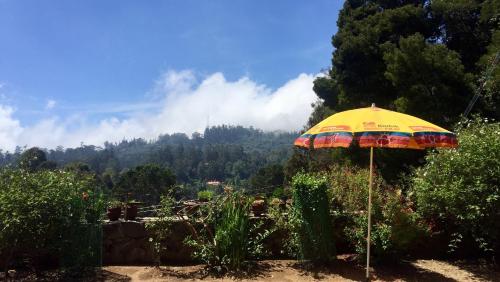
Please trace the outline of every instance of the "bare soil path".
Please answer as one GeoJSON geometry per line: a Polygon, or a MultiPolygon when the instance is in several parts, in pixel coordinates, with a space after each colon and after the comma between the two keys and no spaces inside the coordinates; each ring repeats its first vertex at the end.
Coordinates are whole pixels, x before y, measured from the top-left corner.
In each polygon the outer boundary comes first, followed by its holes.
{"type": "MultiPolygon", "coordinates": [[[[337,262],[327,267],[312,267],[293,260],[272,260],[256,262],[247,272],[233,273],[220,277],[207,273],[202,265],[188,266],[164,266],[159,268],[139,266],[105,266],[98,280],[105,281],[215,281],[298,281],[304,282],[311,281],[364,281],[364,267],[351,260],[348,256],[339,257],[337,262]]],[[[500,281],[500,271],[489,264],[477,262],[449,262],[434,260],[418,260],[395,265],[376,266],[373,270],[373,281],[500,281]]]]}

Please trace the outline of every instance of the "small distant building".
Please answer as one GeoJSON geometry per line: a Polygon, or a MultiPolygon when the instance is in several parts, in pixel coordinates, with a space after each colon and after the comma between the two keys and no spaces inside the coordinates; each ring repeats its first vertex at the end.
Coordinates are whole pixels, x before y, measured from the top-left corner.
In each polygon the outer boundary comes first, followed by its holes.
{"type": "Polygon", "coordinates": [[[208,185],[212,185],[216,186],[221,185],[221,182],[220,181],[212,180],[211,181],[207,181],[206,185],[207,184],[208,185]]]}

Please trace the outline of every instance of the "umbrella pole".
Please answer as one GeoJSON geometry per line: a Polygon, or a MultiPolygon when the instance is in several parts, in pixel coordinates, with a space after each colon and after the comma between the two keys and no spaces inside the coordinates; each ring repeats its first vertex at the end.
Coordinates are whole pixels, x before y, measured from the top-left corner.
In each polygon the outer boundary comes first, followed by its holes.
{"type": "Polygon", "coordinates": [[[371,205],[373,178],[372,180],[373,174],[373,147],[370,147],[370,164],[369,185],[368,206],[368,224],[367,245],[367,258],[366,263],[367,261],[366,270],[366,281],[367,281],[371,280],[369,278],[370,252],[371,228],[371,205]]]}

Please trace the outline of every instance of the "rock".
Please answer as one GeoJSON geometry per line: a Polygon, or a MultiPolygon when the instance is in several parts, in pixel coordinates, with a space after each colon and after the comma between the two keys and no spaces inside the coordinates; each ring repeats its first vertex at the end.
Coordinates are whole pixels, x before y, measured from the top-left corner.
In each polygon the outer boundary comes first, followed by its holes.
{"type": "Polygon", "coordinates": [[[134,248],[125,256],[126,263],[146,263],[146,252],[144,249],[140,248],[134,248]]]}
{"type": "Polygon", "coordinates": [[[137,246],[132,238],[131,240],[125,241],[121,243],[118,243],[113,246],[113,249],[115,249],[122,255],[126,255],[131,250],[137,246]]]}
{"type": "MultiPolygon", "coordinates": [[[[153,245],[149,240],[149,234],[143,222],[127,221],[121,221],[114,223],[105,223],[103,227],[103,260],[104,264],[124,265],[129,264],[151,264],[156,262],[156,256],[153,245]]],[[[168,251],[164,254],[162,254],[162,258],[172,262],[187,263],[192,261],[191,255],[193,250],[183,244],[183,240],[189,235],[191,235],[191,230],[185,222],[177,221],[171,225],[172,232],[168,239],[164,242],[168,251]]],[[[201,228],[199,225],[194,228],[201,228]]]]}
{"type": "Polygon", "coordinates": [[[134,221],[125,221],[127,222],[122,222],[121,226],[124,236],[132,238],[143,238],[148,236],[147,232],[143,223],[138,222],[134,221]]]}
{"type": "Polygon", "coordinates": [[[103,237],[107,240],[113,240],[119,238],[124,237],[124,235],[122,231],[122,222],[120,221],[114,221],[112,222],[108,222],[102,225],[103,233],[103,237]]]}

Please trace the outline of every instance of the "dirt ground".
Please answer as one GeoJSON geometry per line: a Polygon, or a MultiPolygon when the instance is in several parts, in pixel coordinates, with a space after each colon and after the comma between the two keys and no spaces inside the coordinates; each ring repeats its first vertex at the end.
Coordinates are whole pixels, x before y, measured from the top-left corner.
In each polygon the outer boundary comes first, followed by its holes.
{"type": "MultiPolygon", "coordinates": [[[[327,267],[316,268],[291,260],[273,260],[256,262],[247,272],[233,273],[220,277],[207,273],[202,265],[188,266],[165,266],[160,268],[135,266],[105,266],[98,279],[104,281],[284,281],[299,281],[303,282],[310,281],[363,281],[365,272],[363,266],[358,264],[348,256],[339,257],[335,263],[327,267]]],[[[500,271],[489,264],[478,262],[449,262],[434,260],[417,260],[405,262],[395,265],[376,266],[372,269],[373,281],[500,281],[500,271]]]]}

